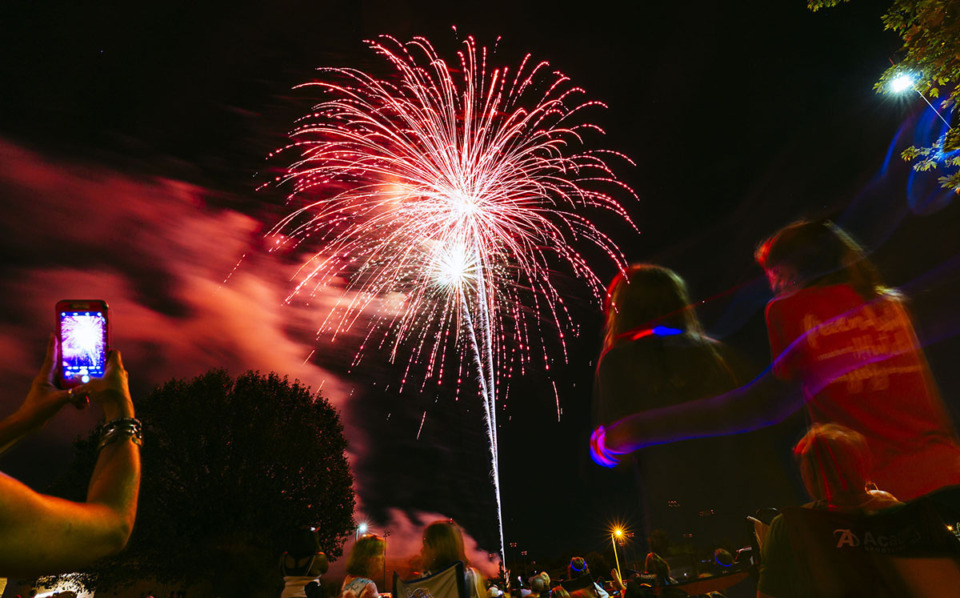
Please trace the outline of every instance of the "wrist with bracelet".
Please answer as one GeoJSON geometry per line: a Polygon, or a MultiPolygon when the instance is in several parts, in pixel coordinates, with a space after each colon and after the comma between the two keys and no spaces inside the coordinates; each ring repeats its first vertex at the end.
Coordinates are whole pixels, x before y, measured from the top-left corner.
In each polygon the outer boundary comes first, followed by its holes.
{"type": "Polygon", "coordinates": [[[142,424],[140,420],[132,417],[125,417],[112,420],[103,424],[100,428],[98,448],[98,452],[108,445],[117,441],[129,439],[137,446],[142,446],[143,442],[142,435],[142,424]]]}

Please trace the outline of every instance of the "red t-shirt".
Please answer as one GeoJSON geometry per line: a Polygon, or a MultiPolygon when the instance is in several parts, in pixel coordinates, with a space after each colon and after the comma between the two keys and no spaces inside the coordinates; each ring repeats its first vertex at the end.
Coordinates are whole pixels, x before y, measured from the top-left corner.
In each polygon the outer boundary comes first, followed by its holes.
{"type": "Polygon", "coordinates": [[[902,500],[907,500],[943,486],[960,483],[960,448],[938,394],[909,318],[901,302],[895,296],[882,296],[868,303],[848,285],[807,288],[775,299],[767,305],[766,316],[776,376],[782,379],[797,380],[802,383],[812,421],[820,423],[834,422],[858,431],[865,436],[872,450],[875,468],[873,481],[902,500]]]}

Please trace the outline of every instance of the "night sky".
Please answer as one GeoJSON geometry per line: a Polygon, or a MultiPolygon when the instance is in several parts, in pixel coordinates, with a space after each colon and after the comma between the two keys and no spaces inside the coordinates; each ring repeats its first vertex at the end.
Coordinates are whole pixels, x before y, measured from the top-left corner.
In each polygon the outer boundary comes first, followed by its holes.
{"type": "MultiPolygon", "coordinates": [[[[873,84],[895,55],[900,43],[878,20],[886,3],[863,1],[813,15],[802,2],[588,2],[577,4],[494,0],[461,6],[437,1],[125,2],[106,0],[91,6],[73,2],[0,4],[0,285],[0,351],[4,380],[0,406],[5,414],[18,404],[40,359],[56,299],[103,297],[112,307],[114,344],[122,349],[138,394],[171,377],[190,377],[216,366],[277,371],[319,388],[343,411],[362,508],[376,532],[390,527],[398,547],[419,545],[416,525],[439,514],[459,520],[485,553],[498,550],[480,400],[445,387],[396,393],[397,368],[375,352],[351,369],[352,340],[313,342],[321,307],[282,304],[295,263],[265,254],[261,236],[283,213],[284,190],[256,191],[280,166],[264,159],[311,104],[309,94],[290,89],[326,65],[384,69],[362,40],[388,33],[403,40],[422,34],[450,59],[467,34],[496,49],[495,59],[512,67],[528,52],[547,61],[609,107],[590,116],[608,132],[602,145],[623,152],[637,163],[616,169],[640,198],[620,197],[643,233],[606,217],[597,221],[632,261],[651,261],[674,268],[687,279],[707,329],[761,367],[769,361],[761,309],[770,296],[751,255],[756,242],[797,217],[831,216],[866,243],[889,283],[904,287],[948,406],[960,412],[960,378],[951,365],[958,355],[958,207],[935,186],[936,175],[912,176],[898,153],[933,127],[920,97],[897,98],[873,92],[873,84]]],[[[619,477],[592,464],[587,451],[592,371],[600,343],[600,309],[584,285],[563,283],[582,334],[569,343],[569,363],[555,362],[552,377],[535,370],[514,381],[500,419],[501,465],[506,539],[535,559],[605,549],[612,520],[637,521],[619,477]],[[564,415],[557,421],[553,379],[564,415]]],[[[71,438],[91,425],[92,413],[66,413],[0,461],[2,470],[41,487],[66,466],[71,438]]],[[[603,281],[613,278],[613,264],[599,259],[593,267],[603,281]]],[[[784,459],[797,428],[786,425],[782,440],[784,459]]],[[[735,467],[751,467],[748,455],[735,467]]]]}

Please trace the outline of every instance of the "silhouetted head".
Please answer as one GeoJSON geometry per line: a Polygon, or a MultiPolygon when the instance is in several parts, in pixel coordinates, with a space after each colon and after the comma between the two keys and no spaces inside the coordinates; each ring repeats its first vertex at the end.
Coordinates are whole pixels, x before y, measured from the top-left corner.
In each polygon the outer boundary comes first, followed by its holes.
{"type": "Polygon", "coordinates": [[[540,595],[548,590],[548,585],[544,578],[539,575],[537,575],[530,578],[529,581],[530,589],[532,594],[540,595]]]}
{"type": "Polygon", "coordinates": [[[664,326],[702,335],[702,328],[690,303],[686,286],[682,278],[669,269],[651,264],[634,264],[615,277],[608,289],[605,311],[606,317],[604,347],[611,347],[618,335],[634,329],[664,326]]]}
{"type": "Polygon", "coordinates": [[[865,299],[872,299],[884,291],[878,271],[868,259],[862,247],[847,233],[828,220],[809,221],[803,220],[788,225],[759,245],[755,253],[755,259],[764,270],[773,291],[778,294],[812,286],[825,286],[837,284],[848,284],[865,299]]]}
{"type": "Polygon", "coordinates": [[[309,527],[303,527],[298,529],[292,534],[287,552],[291,556],[298,559],[314,555],[321,551],[319,538],[315,528],[309,527]]]}
{"type": "Polygon", "coordinates": [[[346,572],[351,575],[361,577],[369,577],[382,568],[385,549],[385,539],[372,533],[360,537],[353,546],[348,557],[346,565],[346,572]]]}
{"type": "Polygon", "coordinates": [[[590,573],[588,565],[583,557],[575,556],[570,561],[568,567],[568,579],[575,579],[590,573]]]}
{"type": "Polygon", "coordinates": [[[838,424],[814,424],[794,448],[794,455],[797,459],[804,484],[812,498],[834,504],[845,496],[855,496],[864,493],[868,482],[872,465],[871,453],[865,437],[861,434],[838,424]]]}
{"type": "Polygon", "coordinates": [[[438,520],[428,525],[425,529],[423,535],[423,543],[421,552],[423,565],[429,571],[436,572],[446,568],[461,560],[465,566],[469,564],[465,551],[461,528],[452,520],[438,520]]]}

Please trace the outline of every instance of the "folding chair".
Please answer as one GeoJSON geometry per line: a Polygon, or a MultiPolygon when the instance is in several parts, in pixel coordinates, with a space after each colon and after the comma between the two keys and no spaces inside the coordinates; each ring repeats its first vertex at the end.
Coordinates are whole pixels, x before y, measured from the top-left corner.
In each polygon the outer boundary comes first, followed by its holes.
{"type": "Polygon", "coordinates": [[[466,585],[465,568],[463,563],[459,561],[449,567],[434,574],[421,578],[409,580],[401,580],[396,572],[394,572],[393,588],[394,592],[394,598],[470,598],[466,585]]]}

